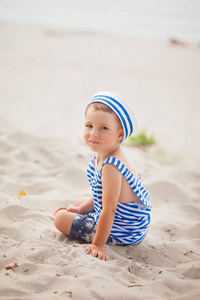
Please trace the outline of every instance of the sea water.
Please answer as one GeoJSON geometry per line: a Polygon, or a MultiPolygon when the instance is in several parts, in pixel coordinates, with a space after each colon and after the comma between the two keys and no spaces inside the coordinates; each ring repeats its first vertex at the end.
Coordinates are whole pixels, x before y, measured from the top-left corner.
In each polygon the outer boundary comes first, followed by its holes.
{"type": "Polygon", "coordinates": [[[121,36],[159,38],[163,39],[170,38],[174,38],[186,40],[191,39],[196,41],[200,40],[200,0],[105,0],[0,0],[0,22],[4,22],[33,25],[57,29],[105,34],[121,36]]]}

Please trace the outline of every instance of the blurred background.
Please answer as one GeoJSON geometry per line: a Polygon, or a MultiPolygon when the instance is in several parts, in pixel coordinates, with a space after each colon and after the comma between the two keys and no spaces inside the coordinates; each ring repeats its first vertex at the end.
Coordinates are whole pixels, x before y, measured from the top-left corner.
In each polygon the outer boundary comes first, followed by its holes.
{"type": "Polygon", "coordinates": [[[41,26],[49,28],[63,29],[73,31],[78,31],[109,34],[120,36],[143,37],[151,37],[164,39],[168,38],[189,39],[195,39],[199,40],[200,30],[200,2],[197,0],[170,0],[166,1],[162,0],[114,0],[29,0],[0,0],[0,21],[26,25],[32,25],[41,26]]]}
{"type": "Polygon", "coordinates": [[[136,115],[140,128],[144,128],[151,133],[166,147],[171,145],[179,151],[188,144],[196,145],[199,134],[199,87],[200,23],[200,1],[196,0],[129,0],[28,0],[0,0],[0,119],[12,124],[16,129],[43,136],[55,136],[71,140],[81,138],[85,107],[93,94],[100,90],[112,90],[118,93],[130,103],[136,115]]]}

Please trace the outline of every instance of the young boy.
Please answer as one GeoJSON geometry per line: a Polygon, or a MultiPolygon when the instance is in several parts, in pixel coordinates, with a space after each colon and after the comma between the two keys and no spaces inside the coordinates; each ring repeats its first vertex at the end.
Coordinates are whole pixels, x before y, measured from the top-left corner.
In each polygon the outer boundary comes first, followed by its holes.
{"type": "Polygon", "coordinates": [[[87,254],[92,253],[93,256],[103,260],[108,260],[108,257],[104,250],[105,244],[119,245],[128,244],[135,244],[143,240],[147,233],[151,218],[151,205],[149,201],[150,196],[147,190],[142,186],[142,182],[140,176],[124,154],[121,148],[121,142],[137,130],[137,123],[134,114],[128,104],[117,94],[110,92],[98,92],[93,98],[86,109],[84,135],[85,142],[90,149],[96,153],[94,157],[91,161],[87,170],[88,179],[91,186],[93,197],[79,199],[74,206],[61,207],[56,210],[54,222],[57,229],[66,235],[92,243],[84,249],[87,254]]]}

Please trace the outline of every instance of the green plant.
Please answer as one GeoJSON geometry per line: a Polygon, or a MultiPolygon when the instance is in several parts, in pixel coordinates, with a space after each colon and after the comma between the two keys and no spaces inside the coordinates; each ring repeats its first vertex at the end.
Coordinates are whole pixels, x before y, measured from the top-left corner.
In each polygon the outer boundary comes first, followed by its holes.
{"type": "Polygon", "coordinates": [[[145,131],[146,130],[141,130],[137,135],[131,136],[130,135],[129,140],[132,144],[133,143],[137,146],[149,146],[157,143],[153,135],[152,135],[149,137],[147,137],[147,135],[145,131]]]}

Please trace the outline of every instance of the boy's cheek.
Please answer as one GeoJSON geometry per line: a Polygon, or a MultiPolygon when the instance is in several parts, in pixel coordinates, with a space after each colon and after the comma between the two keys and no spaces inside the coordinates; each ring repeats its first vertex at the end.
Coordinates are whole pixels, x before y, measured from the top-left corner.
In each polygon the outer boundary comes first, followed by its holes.
{"type": "Polygon", "coordinates": [[[84,132],[83,137],[86,144],[87,144],[89,134],[88,134],[84,132]]]}
{"type": "Polygon", "coordinates": [[[87,129],[84,129],[83,133],[83,137],[86,138],[87,134],[88,136],[87,129]]]}

